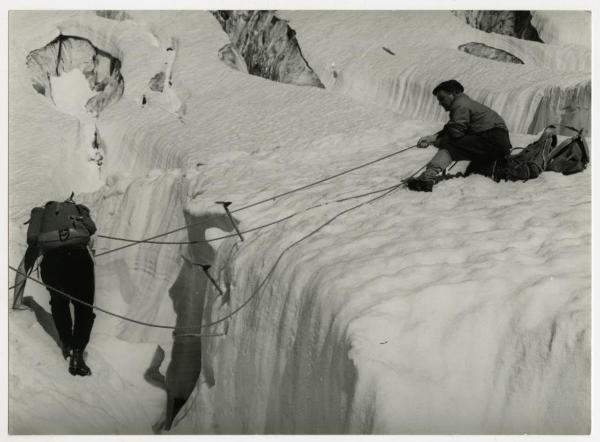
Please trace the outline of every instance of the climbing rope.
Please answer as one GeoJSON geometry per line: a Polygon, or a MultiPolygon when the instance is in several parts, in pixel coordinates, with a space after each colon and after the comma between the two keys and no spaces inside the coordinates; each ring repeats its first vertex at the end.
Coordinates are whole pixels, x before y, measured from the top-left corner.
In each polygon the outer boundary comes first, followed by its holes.
{"type": "MultiPolygon", "coordinates": [[[[102,238],[126,242],[133,243],[126,246],[108,250],[95,255],[96,257],[111,253],[136,244],[141,243],[164,245],[189,245],[201,243],[208,243],[239,236],[237,233],[222,236],[206,240],[180,241],[164,241],[142,240],[136,240],[120,237],[101,235],[96,235],[102,238]]],[[[263,229],[290,219],[300,213],[327,205],[333,203],[338,203],[371,195],[384,192],[398,186],[397,185],[388,186],[384,188],[339,199],[329,202],[318,204],[292,214],[269,223],[240,232],[244,234],[263,229]]],[[[425,166],[416,171],[411,177],[422,170],[425,166]]]]}
{"type": "MultiPolygon", "coordinates": [[[[104,313],[132,323],[149,327],[168,329],[172,329],[175,336],[190,336],[211,337],[222,336],[226,334],[202,334],[191,332],[175,334],[177,330],[185,330],[211,327],[227,320],[232,317],[245,307],[259,292],[269,279],[285,254],[292,248],[321,230],[341,216],[351,211],[382,198],[405,185],[405,181],[417,174],[423,167],[397,184],[386,188],[336,200],[333,202],[341,202],[383,192],[383,194],[375,197],[344,210],[333,217],[320,226],[287,247],[283,250],[257,289],[241,304],[226,316],[206,324],[180,327],[157,324],[141,321],[118,314],[80,300],[29,275],[20,271],[9,265],[9,269],[45,287],[49,290],[62,295],[73,301],[104,313]]],[[[414,145],[343,171],[339,173],[308,184],[237,209],[232,214],[282,197],[303,190],[384,160],[416,147],[414,145]]],[[[132,242],[124,246],[101,253],[95,256],[100,256],[141,243],[159,243],[151,240],[186,229],[201,222],[197,222],[139,241],[122,238],[97,235],[105,238],[132,242]]],[[[203,240],[183,242],[159,242],[163,244],[191,244],[201,242],[209,242],[240,235],[240,231],[239,232],[210,240],[203,240]]],[[[273,222],[247,230],[246,233],[265,228],[292,218],[301,212],[297,212],[273,222]]],[[[305,211],[324,206],[331,203],[323,203],[304,210],[305,211]]],[[[207,275],[216,286],[216,282],[208,274],[206,266],[202,266],[207,275]]],[[[224,293],[219,289],[220,295],[224,293]]]]}
{"type": "Polygon", "coordinates": [[[208,327],[216,325],[232,317],[244,308],[260,291],[273,274],[277,266],[285,254],[291,249],[303,241],[314,235],[341,216],[351,211],[373,202],[386,196],[404,185],[404,183],[400,183],[382,195],[376,197],[345,210],[339,213],[327,221],[317,228],[285,248],[278,257],[265,278],[251,295],[229,314],[219,319],[203,325],[201,327],[208,327]]]}
{"type": "MultiPolygon", "coordinates": [[[[418,146],[414,145],[399,150],[354,167],[316,181],[250,204],[232,211],[230,213],[236,213],[265,203],[270,201],[274,201],[280,198],[309,188],[352,172],[371,165],[385,160],[418,146]]],[[[193,244],[203,242],[209,242],[236,236],[237,234],[228,235],[210,240],[161,242],[154,242],[155,239],[190,228],[191,227],[203,223],[204,221],[187,224],[182,227],[147,238],[140,240],[134,240],[104,235],[97,235],[98,237],[108,239],[130,242],[129,244],[105,251],[96,255],[96,257],[122,250],[142,243],[159,244],[193,244]]],[[[273,224],[269,224],[264,226],[255,228],[256,229],[267,227],[273,224]]],[[[272,223],[281,222],[283,220],[272,223]]]]}
{"type": "MultiPolygon", "coordinates": [[[[237,234],[231,234],[208,240],[185,241],[179,242],[171,242],[149,241],[147,243],[156,244],[175,244],[180,245],[193,244],[203,242],[207,243],[237,236],[237,234]]],[[[400,185],[394,185],[373,191],[339,199],[333,201],[334,203],[338,203],[360,198],[387,191],[398,187],[400,185]]],[[[249,233],[263,229],[282,222],[286,221],[299,214],[300,212],[295,213],[266,224],[243,231],[242,233],[249,233]]],[[[138,243],[138,241],[124,238],[114,237],[105,237],[107,238],[134,243],[138,243]]],[[[328,202],[313,206],[304,210],[306,211],[327,205],[332,203],[328,202]]],[[[95,255],[98,256],[112,252],[118,249],[115,249],[95,255]]],[[[425,167],[423,166],[409,177],[409,178],[421,171],[425,167]]],[[[9,286],[9,290],[15,289],[16,285],[9,286]]],[[[39,262],[35,269],[30,273],[35,273],[35,270],[39,268],[39,262]]]]}
{"type": "Polygon", "coordinates": [[[417,147],[417,144],[391,153],[373,160],[343,171],[339,173],[319,180],[314,182],[271,197],[239,208],[235,210],[231,211],[232,214],[253,207],[257,206],[266,202],[273,201],[287,195],[303,190],[344,175],[360,169],[385,160],[411,149],[417,147]]]}
{"type": "MultiPolygon", "coordinates": [[[[110,253],[141,243],[168,245],[185,245],[201,243],[207,243],[238,236],[237,234],[230,234],[207,240],[181,241],[164,242],[160,241],[142,240],[133,240],[125,238],[101,235],[97,235],[103,238],[127,242],[131,242],[132,244],[117,248],[108,250],[104,252],[94,255],[97,257],[110,253]]],[[[299,213],[295,213],[266,224],[252,228],[242,232],[243,233],[249,233],[258,230],[280,223],[289,219],[298,214],[299,213]]],[[[193,223],[188,226],[194,225],[193,223]]]]}
{"type": "MultiPolygon", "coordinates": [[[[232,317],[240,311],[255,297],[270,278],[284,255],[291,249],[303,241],[312,236],[321,230],[341,216],[351,211],[382,198],[388,195],[397,189],[405,185],[403,181],[388,189],[381,195],[375,197],[344,210],[333,217],[309,233],[293,243],[284,249],[279,256],[265,278],[258,287],[246,300],[230,313],[223,317],[206,324],[178,327],[151,323],[130,318],[107,310],[80,300],[56,288],[20,271],[9,265],[9,269],[24,276],[54,292],[62,295],[74,302],[76,302],[114,317],[133,323],[149,327],[175,330],[186,330],[211,327],[223,322],[232,317]]],[[[205,335],[194,333],[184,333],[183,336],[198,336],[209,337],[222,336],[225,334],[209,334],[205,335]]]]}
{"type": "Polygon", "coordinates": [[[342,211],[309,233],[285,248],[278,257],[264,279],[253,293],[234,310],[224,317],[206,324],[202,325],[202,327],[208,327],[216,325],[232,317],[241,310],[255,297],[270,278],[274,272],[277,266],[285,254],[291,249],[297,245],[320,231],[341,216],[354,210],[383,198],[400,188],[405,186],[407,180],[413,177],[422,170],[426,166],[423,166],[408,177],[402,180],[400,183],[390,187],[383,194],[370,199],[342,211]]]}
{"type": "MultiPolygon", "coordinates": [[[[31,280],[43,286],[50,291],[54,292],[66,297],[72,301],[83,305],[117,318],[133,323],[149,327],[166,329],[179,330],[197,329],[200,326],[195,326],[179,327],[157,324],[141,321],[118,314],[78,299],[56,288],[20,271],[9,265],[9,268],[15,272],[22,275],[31,280]]],[[[210,337],[214,335],[205,335],[205,337],[210,337]]]]}

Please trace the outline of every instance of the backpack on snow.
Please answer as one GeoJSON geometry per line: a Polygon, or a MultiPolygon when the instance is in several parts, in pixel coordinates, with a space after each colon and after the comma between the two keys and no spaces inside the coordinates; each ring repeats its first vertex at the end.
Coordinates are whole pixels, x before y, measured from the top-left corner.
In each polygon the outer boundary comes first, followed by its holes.
{"type": "Polygon", "coordinates": [[[67,247],[87,245],[91,236],[95,231],[95,227],[89,213],[89,209],[84,205],[76,204],[71,198],[63,202],[49,201],[42,207],[36,207],[32,209],[27,232],[27,244],[45,250],[67,247]],[[94,231],[90,232],[89,227],[94,231]]]}
{"type": "Polygon", "coordinates": [[[564,126],[578,133],[557,145],[556,126],[551,124],[544,131],[539,139],[525,147],[522,151],[497,162],[493,172],[494,181],[506,180],[515,181],[537,178],[544,171],[554,171],[568,175],[579,172],[585,169],[590,160],[589,151],[586,141],[582,136],[582,130],[578,130],[569,126],[564,126]]]}
{"type": "Polygon", "coordinates": [[[565,175],[569,175],[583,171],[587,166],[590,160],[589,149],[585,140],[581,135],[580,130],[576,136],[563,141],[550,152],[549,159],[546,169],[552,171],[559,172],[565,175]]]}

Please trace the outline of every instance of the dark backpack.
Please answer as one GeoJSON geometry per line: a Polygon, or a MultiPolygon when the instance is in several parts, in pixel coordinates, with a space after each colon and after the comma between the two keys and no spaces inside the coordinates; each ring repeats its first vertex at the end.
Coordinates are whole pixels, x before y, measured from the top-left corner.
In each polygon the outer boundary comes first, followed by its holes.
{"type": "Polygon", "coordinates": [[[577,132],[575,136],[565,140],[557,146],[556,126],[552,125],[546,128],[539,139],[524,148],[514,148],[513,151],[520,149],[521,151],[497,162],[493,172],[493,178],[497,181],[503,180],[512,181],[527,180],[537,178],[543,171],[554,171],[568,175],[584,170],[590,161],[589,152],[585,139],[581,136],[582,130],[578,130],[568,126],[566,127],[577,132]]]}
{"type": "Polygon", "coordinates": [[[37,247],[42,250],[87,245],[91,235],[97,230],[90,216],[88,208],[69,199],[64,202],[49,201],[43,206],[32,209],[27,232],[27,241],[28,245],[37,247]]]}
{"type": "Polygon", "coordinates": [[[589,149],[584,138],[579,134],[564,141],[557,146],[550,152],[549,159],[546,169],[568,175],[583,171],[587,166],[590,160],[589,149]]]}

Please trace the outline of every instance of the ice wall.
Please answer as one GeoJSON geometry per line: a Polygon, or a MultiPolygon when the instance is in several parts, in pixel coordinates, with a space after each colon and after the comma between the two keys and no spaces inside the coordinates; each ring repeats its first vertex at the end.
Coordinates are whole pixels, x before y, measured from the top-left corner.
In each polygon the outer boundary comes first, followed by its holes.
{"type": "Polygon", "coordinates": [[[536,127],[558,122],[566,112],[564,107],[581,108],[580,119],[588,130],[590,126],[588,98],[560,107],[558,96],[573,96],[572,89],[580,90],[579,95],[586,95],[590,82],[591,52],[583,47],[563,47],[527,41],[497,34],[491,34],[471,28],[448,11],[371,11],[365,12],[341,11],[320,13],[284,11],[283,15],[297,31],[299,41],[307,58],[328,89],[396,111],[408,116],[441,122],[448,118],[431,94],[431,90],[443,80],[454,78],[462,82],[468,94],[499,112],[507,122],[509,130],[520,133],[529,133],[535,115],[543,114],[547,119],[537,121],[536,127]],[[509,53],[523,61],[523,65],[506,64],[469,55],[458,50],[459,46],[473,42],[481,43],[509,53]],[[335,78],[330,73],[331,63],[335,63],[337,74],[335,78]],[[334,13],[338,26],[328,27],[334,13]],[[540,111],[552,103],[552,111],[540,111]],[[382,47],[390,49],[395,55],[385,52],[382,47]]]}
{"type": "MultiPolygon", "coordinates": [[[[115,279],[111,284],[120,296],[115,300],[102,299],[103,303],[108,303],[126,316],[139,320],[160,324],[173,324],[175,316],[168,294],[177,277],[177,270],[184,264],[178,245],[143,244],[112,252],[113,250],[132,243],[98,237],[95,242],[96,267],[99,274],[110,275],[115,279]]],[[[116,238],[141,239],[185,226],[183,207],[187,195],[184,176],[179,169],[157,173],[151,173],[146,177],[134,179],[123,177],[110,177],[107,184],[94,194],[87,195],[84,201],[94,208],[93,214],[100,229],[99,233],[116,238]],[[156,213],[154,208],[161,208],[156,213]]],[[[123,321],[116,331],[118,337],[131,342],[161,342],[170,339],[170,333],[163,330],[137,326],[123,321]]],[[[187,231],[183,230],[163,239],[165,241],[187,241],[187,231]]]]}
{"type": "MultiPolygon", "coordinates": [[[[544,93],[530,126],[527,131],[530,133],[538,133],[546,127],[548,121],[554,121],[577,128],[586,128],[588,136],[589,134],[589,123],[591,120],[591,82],[586,81],[574,86],[564,89],[557,87],[548,87],[544,93]]],[[[564,128],[563,133],[571,135],[574,132],[564,128]]]]}
{"type": "Polygon", "coordinates": [[[125,11],[119,10],[100,10],[95,12],[99,17],[104,17],[110,19],[123,21],[124,20],[131,20],[131,16],[125,11]]]}
{"type": "Polygon", "coordinates": [[[507,35],[523,39],[535,41],[541,41],[535,27],[531,25],[532,13],[526,10],[520,11],[496,10],[456,10],[452,13],[462,19],[473,27],[484,31],[507,35]]]}
{"type": "Polygon", "coordinates": [[[248,73],[248,69],[245,62],[243,58],[239,53],[237,49],[230,44],[228,44],[219,50],[219,57],[227,66],[245,73],[248,73]]]}
{"type": "Polygon", "coordinates": [[[304,58],[295,36],[295,32],[286,21],[278,17],[274,11],[215,11],[214,15],[230,38],[232,46],[244,58],[247,69],[250,74],[276,81],[303,86],[325,87],[304,58]]]}
{"type": "MultiPolygon", "coordinates": [[[[226,304],[213,292],[206,323],[233,313],[227,337],[207,341],[203,356],[212,380],[199,384],[176,421],[175,433],[268,433],[535,434],[586,433],[589,429],[589,224],[588,195],[564,205],[551,204],[557,198],[566,202],[575,189],[589,186],[589,173],[566,178],[550,174],[524,188],[520,183],[498,185],[484,179],[450,182],[425,201],[414,193],[401,192],[347,214],[310,237],[311,232],[354,204],[348,202],[304,212],[281,225],[252,235],[250,245],[230,240],[219,249],[216,262],[219,283],[231,290],[226,304]],[[423,213],[441,212],[427,223],[423,223],[423,213]],[[572,232],[559,240],[552,231],[572,232]]],[[[274,204],[282,210],[303,210],[303,198],[274,204]]],[[[334,199],[328,190],[309,191],[306,198],[334,199]]],[[[360,174],[352,182],[361,185],[370,179],[360,174]]]]}

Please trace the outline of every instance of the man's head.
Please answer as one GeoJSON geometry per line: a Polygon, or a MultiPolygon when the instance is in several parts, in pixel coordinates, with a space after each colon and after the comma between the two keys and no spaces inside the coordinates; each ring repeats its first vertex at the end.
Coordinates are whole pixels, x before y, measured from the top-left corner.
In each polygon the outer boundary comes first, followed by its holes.
{"type": "Polygon", "coordinates": [[[441,83],[434,88],[432,93],[437,97],[439,103],[445,110],[449,110],[456,96],[464,92],[463,86],[456,80],[452,79],[441,83]]]}

